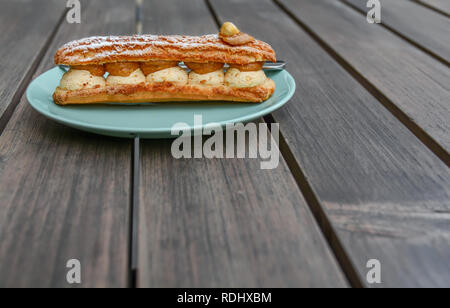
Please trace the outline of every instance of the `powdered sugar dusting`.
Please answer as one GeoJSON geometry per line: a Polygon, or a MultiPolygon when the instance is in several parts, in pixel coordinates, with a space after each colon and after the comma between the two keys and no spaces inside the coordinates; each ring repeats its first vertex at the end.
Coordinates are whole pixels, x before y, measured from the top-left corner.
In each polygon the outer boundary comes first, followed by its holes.
{"type": "Polygon", "coordinates": [[[96,36],[70,42],[64,45],[56,54],[55,61],[58,64],[70,64],[74,63],[78,64],[94,62],[105,63],[116,60],[115,58],[125,58],[129,61],[147,59],[167,59],[183,61],[185,55],[191,60],[195,60],[196,54],[199,59],[211,61],[214,55],[204,55],[208,52],[220,52],[221,59],[216,59],[232,63],[240,56],[248,57],[251,59],[273,60],[275,56],[274,52],[268,44],[257,40],[242,46],[231,46],[221,40],[217,34],[211,34],[202,36],[185,36],[177,35],[169,36],[147,35],[123,36],[96,36]],[[201,54],[203,50],[205,54],[201,54]]]}

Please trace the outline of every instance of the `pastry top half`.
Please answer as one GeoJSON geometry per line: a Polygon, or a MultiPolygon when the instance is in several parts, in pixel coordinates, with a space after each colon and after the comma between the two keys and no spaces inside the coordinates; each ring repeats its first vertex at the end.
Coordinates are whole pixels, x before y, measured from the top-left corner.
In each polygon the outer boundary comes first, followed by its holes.
{"type": "Polygon", "coordinates": [[[217,62],[233,64],[246,64],[265,61],[276,61],[275,53],[269,44],[258,40],[253,40],[245,44],[233,46],[224,41],[216,34],[200,36],[169,36],[147,35],[123,36],[91,37],[67,43],[57,51],[54,61],[58,65],[80,65],[103,64],[118,62],[143,62],[151,60],[196,62],[200,63],[217,62]]]}

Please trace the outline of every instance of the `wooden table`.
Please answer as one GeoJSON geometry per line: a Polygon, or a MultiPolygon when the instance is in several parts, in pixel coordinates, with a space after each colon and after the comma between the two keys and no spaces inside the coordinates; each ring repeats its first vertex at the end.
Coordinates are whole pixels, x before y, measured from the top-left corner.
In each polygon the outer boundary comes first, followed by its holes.
{"type": "Polygon", "coordinates": [[[366,23],[366,0],[208,0],[144,0],[142,6],[131,0],[82,1],[82,24],[68,24],[64,0],[0,0],[0,216],[0,287],[71,287],[450,287],[450,23],[448,0],[382,1],[382,25],[366,23]],[[285,60],[297,84],[296,94],[285,107],[259,121],[280,123],[280,164],[275,170],[260,170],[260,159],[174,159],[170,153],[171,140],[129,140],[103,137],[74,130],[46,119],[28,105],[24,93],[30,81],[53,66],[53,54],[58,47],[69,40],[94,35],[144,33],[167,34],[203,34],[217,32],[220,24],[230,19],[243,30],[273,45],[279,58],[285,60]],[[79,259],[82,266],[82,284],[68,285],[66,262],[71,259],[79,259]],[[381,284],[371,284],[366,278],[371,258],[381,262],[381,284]]]}

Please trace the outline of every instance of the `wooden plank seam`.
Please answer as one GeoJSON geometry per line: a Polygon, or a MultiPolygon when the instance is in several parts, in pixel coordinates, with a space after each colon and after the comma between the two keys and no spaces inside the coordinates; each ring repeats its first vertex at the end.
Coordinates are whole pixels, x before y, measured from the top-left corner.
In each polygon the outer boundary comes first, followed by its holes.
{"type": "Polygon", "coordinates": [[[341,56],[329,45],[296,16],[291,12],[281,3],[277,0],[272,1],[295,22],[318,44],[360,84],[373,96],[406,127],[426,146],[450,168],[450,153],[431,136],[416,123],[402,110],[392,101],[385,95],[374,85],[360,73],[348,62],[341,56]]]}
{"type": "MultiPolygon", "coordinates": [[[[450,67],[450,61],[440,56],[428,48],[413,40],[404,35],[390,26],[382,22],[382,23],[378,24],[383,27],[397,36],[404,40],[408,43],[414,46],[425,53],[448,67],[450,67]]],[[[355,6],[351,3],[346,0],[339,0],[340,2],[365,16],[366,12],[355,6]]]]}
{"type": "MultiPolygon", "coordinates": [[[[295,157],[281,131],[279,134],[279,147],[281,154],[285,160],[289,169],[292,174],[310,209],[322,233],[348,281],[351,287],[356,288],[364,288],[361,278],[358,273],[355,266],[346,252],[330,220],[321,205],[318,198],[301,167],[299,162],[295,157]]],[[[268,115],[263,118],[266,123],[274,123],[276,122],[272,115],[268,115]]]]}
{"type": "MultiPolygon", "coordinates": [[[[130,262],[129,266],[130,273],[129,288],[137,288],[138,262],[138,241],[139,219],[139,192],[140,180],[139,182],[140,174],[140,144],[141,140],[137,135],[133,141],[131,169],[132,170],[131,179],[130,224],[130,246],[129,258],[130,262]]],[[[136,34],[142,34],[143,30],[143,18],[142,14],[143,2],[142,0],[136,0],[136,6],[135,10],[136,34]]]]}
{"type": "Polygon", "coordinates": [[[447,13],[434,6],[424,2],[420,0],[410,0],[429,9],[433,11],[449,18],[450,18],[450,14],[447,13]]]}
{"type": "Polygon", "coordinates": [[[23,96],[35,73],[42,61],[48,49],[56,35],[61,25],[65,19],[68,10],[66,7],[63,12],[50,35],[39,52],[37,57],[28,70],[25,74],[23,79],[20,85],[12,98],[11,103],[7,107],[4,113],[0,118],[0,136],[2,135],[4,130],[12,116],[17,106],[20,102],[23,96]]]}
{"type": "MultiPolygon", "coordinates": [[[[355,288],[363,288],[363,285],[354,265],[346,253],[330,221],[322,208],[318,199],[301,168],[300,164],[298,163],[288,145],[282,132],[280,130],[279,135],[279,147],[280,153],[285,160],[299,188],[305,199],[307,204],[310,209],[319,228],[327,242],[337,261],[350,285],[355,288]]],[[[219,29],[222,23],[209,0],[205,0],[206,3],[219,29]]],[[[270,114],[263,117],[263,121],[267,124],[270,129],[270,123],[276,123],[276,122],[271,114],[270,114]]]]}
{"type": "Polygon", "coordinates": [[[131,173],[131,180],[130,187],[131,185],[130,204],[130,228],[129,235],[130,233],[129,269],[129,288],[136,288],[137,283],[138,245],[139,211],[139,187],[140,183],[139,179],[140,175],[140,137],[135,137],[133,144],[132,150],[131,173]]]}

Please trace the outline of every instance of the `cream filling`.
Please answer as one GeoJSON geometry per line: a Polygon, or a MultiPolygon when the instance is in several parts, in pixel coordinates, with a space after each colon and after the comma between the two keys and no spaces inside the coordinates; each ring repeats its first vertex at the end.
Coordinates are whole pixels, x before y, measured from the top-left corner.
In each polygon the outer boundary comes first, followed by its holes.
{"type": "Polygon", "coordinates": [[[146,79],[149,83],[172,82],[180,85],[184,85],[188,83],[188,77],[187,72],[183,69],[177,66],[165,69],[149,74],[146,79]]]}
{"type": "Polygon", "coordinates": [[[203,74],[198,74],[194,72],[193,71],[189,73],[189,84],[193,84],[216,86],[220,86],[224,84],[224,73],[222,69],[209,73],[203,74]]]}
{"type": "Polygon", "coordinates": [[[104,78],[100,76],[96,76],[92,75],[89,71],[83,70],[79,70],[71,69],[64,74],[60,82],[60,88],[66,90],[75,90],[88,89],[98,87],[105,87],[106,83],[104,78]]]}
{"type": "Polygon", "coordinates": [[[143,73],[139,67],[138,69],[126,77],[109,75],[106,80],[107,84],[110,85],[136,85],[141,83],[145,83],[146,79],[144,74],[143,73]]]}
{"type": "Polygon", "coordinates": [[[241,88],[247,88],[257,86],[263,84],[267,78],[263,70],[246,72],[242,72],[235,68],[229,68],[225,75],[225,84],[232,87],[241,88]]]}

